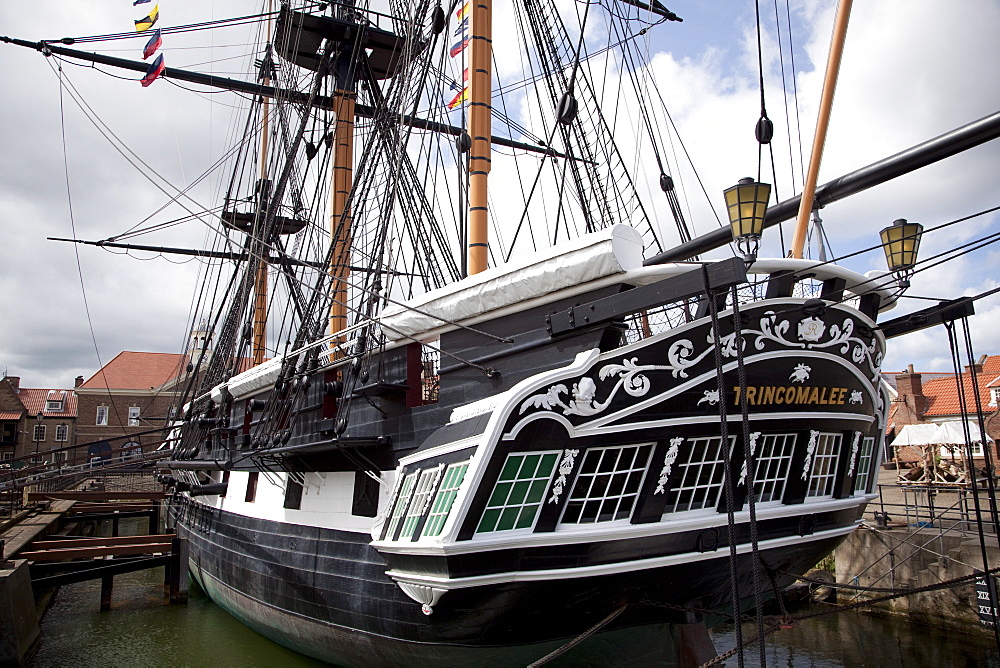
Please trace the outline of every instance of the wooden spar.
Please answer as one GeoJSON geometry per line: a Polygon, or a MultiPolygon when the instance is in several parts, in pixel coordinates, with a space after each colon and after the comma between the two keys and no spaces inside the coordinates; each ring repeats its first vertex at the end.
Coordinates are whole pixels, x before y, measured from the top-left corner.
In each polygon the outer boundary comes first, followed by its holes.
{"type": "Polygon", "coordinates": [[[348,289],[352,219],[348,204],[353,178],[353,142],[356,93],[338,87],[334,95],[334,109],[336,117],[334,133],[334,160],[331,189],[330,231],[333,248],[331,275],[331,290],[332,302],[330,312],[329,333],[334,334],[347,328],[348,289]]]}
{"type": "MultiPolygon", "coordinates": [[[[252,361],[254,366],[262,364],[266,358],[266,327],[267,319],[268,271],[267,252],[257,261],[257,266],[254,289],[254,307],[252,361]]],[[[260,186],[258,201],[258,220],[263,221],[267,205],[265,201],[271,194],[262,189],[268,178],[269,106],[270,99],[262,96],[262,130],[260,148],[259,182],[260,186]]],[[[262,67],[264,75],[262,84],[266,86],[271,85],[269,65],[266,61],[262,67]]],[[[266,27],[267,43],[271,43],[271,19],[268,19],[266,27]]],[[[268,7],[269,14],[272,8],[269,0],[268,7]]]]}
{"type": "Polygon", "coordinates": [[[827,132],[829,121],[846,35],[853,0],[840,0],[838,7],[830,49],[809,169],[807,173],[800,204],[791,250],[793,258],[803,258],[804,245],[807,234],[809,218],[812,210],[818,174],[827,132]]]}
{"type": "Polygon", "coordinates": [[[466,6],[471,6],[470,102],[469,121],[469,132],[471,139],[469,163],[469,214],[468,259],[469,275],[486,271],[488,265],[488,176],[491,165],[491,90],[492,86],[491,65],[492,53],[491,36],[492,9],[490,0],[470,0],[466,6]]]}

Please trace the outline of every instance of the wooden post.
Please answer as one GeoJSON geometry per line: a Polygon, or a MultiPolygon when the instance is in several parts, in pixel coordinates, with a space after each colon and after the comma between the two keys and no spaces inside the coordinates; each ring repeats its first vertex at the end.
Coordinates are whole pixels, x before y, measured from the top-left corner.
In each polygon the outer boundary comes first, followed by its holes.
{"type": "MultiPolygon", "coordinates": [[[[164,579],[163,583],[164,589],[164,593],[169,595],[170,591],[172,558],[164,566],[164,579]]],[[[176,534],[176,529],[167,527],[165,529],[165,533],[170,534],[176,534]]]]}
{"type": "Polygon", "coordinates": [[[159,534],[159,506],[156,502],[152,502],[149,517],[148,535],[159,534]]]}
{"type": "Polygon", "coordinates": [[[101,593],[100,612],[109,612],[111,608],[113,588],[113,576],[104,576],[101,581],[101,593]]]}
{"type": "Polygon", "coordinates": [[[188,539],[175,537],[172,541],[172,546],[170,566],[170,604],[182,604],[187,602],[188,586],[187,564],[188,560],[188,539]]]}
{"type": "Polygon", "coordinates": [[[119,522],[118,511],[116,511],[115,516],[112,520],[112,537],[118,537],[120,528],[119,522]]]}

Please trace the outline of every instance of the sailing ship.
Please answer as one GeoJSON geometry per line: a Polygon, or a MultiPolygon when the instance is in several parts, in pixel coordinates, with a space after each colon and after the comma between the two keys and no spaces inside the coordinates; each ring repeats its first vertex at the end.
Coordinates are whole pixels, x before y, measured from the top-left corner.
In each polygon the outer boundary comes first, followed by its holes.
{"type": "MultiPolygon", "coordinates": [[[[613,662],[632,655],[667,660],[680,652],[675,626],[737,615],[813,565],[858,525],[880,465],[887,401],[879,376],[886,338],[875,321],[900,293],[895,279],[799,258],[756,258],[757,229],[737,235],[743,251],[727,261],[699,261],[672,183],[660,164],[659,183],[683,244],[664,253],[645,193],[630,177],[583,57],[583,27],[569,30],[552,1],[525,2],[520,15],[541,75],[531,85],[549,104],[532,110],[545,135],[494,136],[492,94],[489,5],[391,2],[387,14],[347,2],[280,6],[258,63],[258,82],[242,83],[165,69],[162,76],[224,86],[256,95],[247,134],[233,154],[236,170],[219,216],[219,247],[197,253],[231,269],[201,295],[203,334],[191,352],[188,387],[168,437],[169,523],[190,542],[190,572],[209,597],[250,627],[304,654],[344,665],[530,663],[588,634],[576,657],[613,662]],[[542,167],[520,179],[525,206],[514,210],[512,192],[488,198],[489,174],[513,161],[490,146],[526,155],[542,167]],[[485,238],[491,214],[508,222],[505,252],[485,238]],[[431,146],[442,135],[451,141],[449,152],[431,146]],[[449,113],[468,117],[466,124],[451,125],[449,113]],[[556,186],[536,185],[546,172],[556,186]]],[[[733,220],[763,222],[771,188],[750,178],[725,193],[733,220]]],[[[646,28],[677,17],[659,4],[628,0],[617,18],[646,28]]],[[[895,240],[913,240],[901,223],[895,240]]],[[[77,55],[55,43],[48,52],[77,55]]]]}

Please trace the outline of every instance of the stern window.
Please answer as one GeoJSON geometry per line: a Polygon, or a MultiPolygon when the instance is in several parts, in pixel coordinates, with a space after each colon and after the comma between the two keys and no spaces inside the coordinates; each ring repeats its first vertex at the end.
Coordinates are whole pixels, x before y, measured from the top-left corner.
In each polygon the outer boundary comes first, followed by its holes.
{"type": "Polygon", "coordinates": [[[508,456],[476,532],[487,532],[531,528],[558,458],[558,453],[553,452],[546,453],[512,454],[508,456]]]}
{"type": "Polygon", "coordinates": [[[422,536],[439,536],[448,517],[460,487],[463,481],[469,465],[468,461],[450,465],[446,471],[440,488],[436,495],[424,528],[422,532],[422,536]]]}
{"type": "Polygon", "coordinates": [[[813,455],[807,498],[817,497],[832,496],[836,474],[837,464],[840,448],[841,434],[822,433],[818,437],[815,445],[815,449],[811,454],[813,455]]]}
{"type": "Polygon", "coordinates": [[[586,452],[580,471],[574,483],[562,520],[563,524],[581,524],[612,521],[629,518],[651,453],[652,444],[591,448],[586,452]]]}

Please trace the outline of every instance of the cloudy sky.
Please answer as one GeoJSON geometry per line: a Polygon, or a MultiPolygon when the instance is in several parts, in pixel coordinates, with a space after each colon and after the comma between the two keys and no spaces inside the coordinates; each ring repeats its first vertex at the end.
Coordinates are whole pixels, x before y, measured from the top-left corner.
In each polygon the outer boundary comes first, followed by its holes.
{"type": "MultiPolygon", "coordinates": [[[[89,376],[121,350],[180,352],[184,346],[193,290],[203,265],[136,252],[129,257],[100,249],[47,241],[46,237],[109,238],[151,219],[160,222],[185,215],[180,206],[158,215],[157,211],[177,190],[191,187],[187,209],[215,206],[225,175],[213,174],[198,182],[226,147],[244,101],[230,94],[194,92],[164,79],[143,90],[137,74],[63,64],[27,49],[0,43],[0,66],[5,104],[1,105],[0,214],[5,232],[0,287],[0,368],[30,387],[71,386],[75,375],[89,376]],[[118,142],[136,153],[127,158],[114,146],[118,142]],[[72,98],[76,95],[89,106],[86,115],[72,98]],[[130,162],[145,162],[145,177],[130,162]]],[[[820,180],[820,184],[1000,109],[1000,90],[993,73],[1000,71],[995,35],[1000,31],[1000,1],[972,0],[946,4],[921,0],[887,0],[855,3],[820,180]]],[[[756,39],[751,2],[676,0],[664,3],[686,20],[651,30],[647,44],[653,68],[684,142],[710,195],[756,171],[756,146],[751,139],[758,108],[756,39]]],[[[932,227],[1000,205],[997,183],[1000,144],[994,142],[826,208],[822,214],[833,253],[842,254],[877,243],[877,231],[900,216],[932,227]]],[[[769,115],[775,121],[779,200],[794,195],[802,183],[788,165],[798,161],[798,141],[807,160],[834,16],[833,2],[791,2],[798,109],[787,109],[779,83],[781,64],[791,85],[788,34],[782,34],[783,64],[770,17],[764,40],[769,115]],[[796,146],[788,158],[788,128],[796,146]]],[[[51,0],[32,13],[24,3],[0,3],[0,35],[30,40],[127,32],[143,12],[126,1],[51,0]]],[[[164,37],[167,65],[241,76],[249,49],[247,28],[164,37]]],[[[975,294],[1000,285],[997,252],[992,246],[915,276],[910,295],[945,299],[975,294]]],[[[950,370],[944,331],[939,328],[893,341],[884,368],[895,372],[910,363],[924,370],[950,370]]],[[[161,26],[189,24],[254,12],[254,2],[161,1],[161,26]]],[[[1000,219],[994,213],[925,237],[923,258],[1000,229],[1000,219]]],[[[1000,354],[1000,298],[978,302],[972,339],[978,353],[1000,354]]],[[[195,221],[134,241],[171,246],[201,246],[209,231],[195,221]]],[[[690,219],[696,233],[714,229],[715,219],[682,173],[690,219]]],[[[122,57],[137,58],[144,39],[102,42],[91,48],[122,57]]],[[[852,259],[850,266],[861,271],[885,267],[878,252],[852,259]]],[[[902,301],[897,313],[924,307],[927,301],[902,301]]],[[[780,251],[775,229],[765,241],[765,249],[780,251]]]]}

